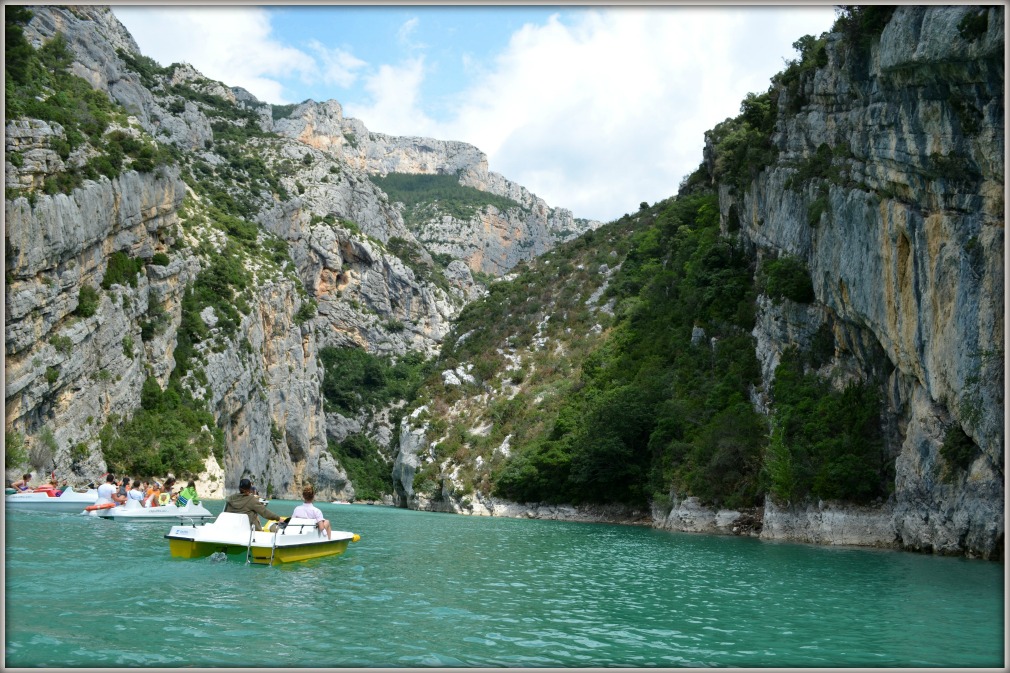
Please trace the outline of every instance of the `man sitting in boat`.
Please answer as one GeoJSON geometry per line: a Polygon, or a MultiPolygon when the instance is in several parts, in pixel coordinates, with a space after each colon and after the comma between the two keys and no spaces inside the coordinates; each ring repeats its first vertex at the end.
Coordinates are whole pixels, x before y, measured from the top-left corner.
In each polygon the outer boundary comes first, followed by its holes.
{"type": "Polygon", "coordinates": [[[18,491],[23,492],[31,490],[30,481],[31,477],[30,473],[23,475],[21,479],[12,483],[10,486],[18,491]]]}
{"type": "Polygon", "coordinates": [[[233,494],[227,497],[224,512],[246,513],[251,523],[257,531],[261,528],[258,516],[262,516],[270,520],[280,520],[282,517],[270,511],[252,491],[252,485],[250,479],[244,478],[239,481],[239,493],[233,494]]]}
{"type": "Polygon", "coordinates": [[[146,494],[146,498],[143,504],[148,507],[155,507],[167,505],[171,502],[171,496],[169,491],[165,490],[169,485],[167,480],[164,486],[157,481],[153,481],[146,494]]]}
{"type": "Polygon", "coordinates": [[[292,517],[311,519],[316,521],[317,529],[321,532],[325,531],[328,539],[332,539],[332,532],[330,522],[325,519],[321,511],[313,504],[314,496],[314,491],[311,484],[307,484],[302,488],[303,504],[295,508],[292,517]]]}
{"type": "Polygon", "coordinates": [[[117,494],[115,477],[111,473],[106,475],[106,483],[98,487],[98,504],[103,504],[109,502],[113,502],[117,504],[123,504],[126,500],[125,496],[121,497],[117,494]]]}

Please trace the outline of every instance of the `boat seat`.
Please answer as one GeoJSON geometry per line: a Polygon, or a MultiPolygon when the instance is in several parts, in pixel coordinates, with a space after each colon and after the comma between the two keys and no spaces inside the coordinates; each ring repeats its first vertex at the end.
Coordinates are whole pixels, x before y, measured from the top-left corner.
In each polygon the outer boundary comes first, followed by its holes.
{"type": "Polygon", "coordinates": [[[245,513],[227,512],[220,513],[215,521],[215,526],[220,526],[224,528],[238,530],[248,533],[250,529],[251,523],[249,518],[245,513]]]}
{"type": "Polygon", "coordinates": [[[290,532],[299,534],[307,532],[308,529],[316,530],[316,520],[312,519],[297,517],[289,517],[285,523],[281,530],[282,534],[287,533],[290,529],[290,532]]]}

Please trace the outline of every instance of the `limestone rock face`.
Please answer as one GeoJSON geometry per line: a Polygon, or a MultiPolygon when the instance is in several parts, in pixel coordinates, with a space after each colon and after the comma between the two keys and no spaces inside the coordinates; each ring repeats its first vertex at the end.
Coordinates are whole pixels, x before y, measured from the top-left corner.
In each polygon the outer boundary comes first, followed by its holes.
{"type": "Polygon", "coordinates": [[[455,258],[465,260],[471,270],[501,275],[520,262],[541,254],[557,243],[577,236],[598,226],[598,222],[575,219],[570,211],[560,208],[552,208],[525,188],[488,169],[487,157],[483,152],[466,143],[414,137],[400,137],[370,132],[360,121],[343,117],[342,109],[336,101],[317,103],[310,101],[295,107],[288,117],[273,121],[275,131],[312,147],[342,157],[346,165],[364,175],[398,173],[459,175],[460,184],[514,200],[520,207],[503,211],[489,206],[466,221],[446,215],[434,217],[414,230],[413,235],[431,252],[448,254],[455,258]]]}
{"type": "MultiPolygon", "coordinates": [[[[1003,468],[1004,218],[1003,9],[987,7],[988,31],[972,40],[962,36],[957,26],[973,7],[898,7],[863,65],[832,34],[827,43],[828,65],[801,82],[799,103],[782,92],[775,136],[779,158],[739,194],[722,185],[719,204],[726,224],[738,216],[742,235],[760,255],[792,254],[807,263],[817,300],[810,307],[780,309],[762,303],[754,331],[767,385],[782,349],[805,342],[824,324],[832,330],[837,353],[829,368],[843,364],[859,377],[874,370],[880,352],[895,370],[890,376],[888,413],[893,419],[897,474],[893,502],[881,509],[880,521],[864,527],[865,543],[898,544],[902,547],[989,556],[998,555],[1003,543],[1003,468]],[[968,471],[949,479],[940,478],[946,467],[939,451],[946,429],[958,425],[978,447],[968,471]],[[789,179],[825,145],[840,173],[794,185],[789,179]],[[819,198],[820,218],[808,217],[819,198]]],[[[821,514],[768,507],[764,523],[772,536],[784,536],[802,518],[800,539],[852,539],[821,514]]]]}
{"type": "MultiPolygon", "coordinates": [[[[70,469],[70,447],[82,441],[94,455],[97,431],[112,413],[127,418],[138,405],[141,387],[149,372],[165,381],[175,343],[174,328],[142,341],[140,324],[155,301],[167,310],[170,325],[178,326],[178,308],[184,287],[197,271],[187,257],[173,254],[167,268],[148,263],[136,279],[136,287],[114,284],[107,290],[99,290],[111,253],[121,252],[150,261],[155,252],[170,253],[185,186],[172,171],[147,174],[126,172],[115,180],[87,181],[71,194],[41,195],[33,206],[25,196],[4,203],[7,240],[5,306],[6,426],[30,434],[45,426],[51,430],[60,448],[55,458],[62,470],[70,469]],[[82,286],[98,289],[99,301],[94,315],[86,317],[75,315],[82,286]]],[[[78,470],[104,468],[102,461],[89,459],[78,470]]]]}
{"type": "Polygon", "coordinates": [[[302,483],[310,481],[322,498],[353,498],[354,492],[345,472],[327,451],[325,418],[319,384],[323,375],[317,364],[315,340],[311,330],[295,324],[292,318],[300,301],[294,286],[289,282],[280,282],[260,287],[253,311],[242,321],[236,341],[250,343],[251,354],[234,347],[217,352],[212,348],[205,349],[208,402],[224,431],[227,448],[223,467],[225,475],[251,476],[262,492],[267,484],[278,497],[297,497],[302,483]]]}
{"type": "Polygon", "coordinates": [[[41,120],[30,120],[22,119],[9,122],[5,130],[5,187],[25,189],[41,187],[47,175],[63,170],[65,165],[58,153],[51,148],[52,138],[65,139],[65,134],[61,126],[55,122],[51,124],[41,120]],[[18,157],[19,167],[13,164],[14,157],[18,157]]]}
{"type": "Polygon", "coordinates": [[[419,509],[418,498],[413,489],[414,476],[430,448],[425,436],[427,424],[417,421],[419,417],[427,411],[427,407],[421,405],[401,421],[399,441],[393,465],[394,504],[399,507],[419,509]]]}
{"type": "MultiPolygon", "coordinates": [[[[360,121],[344,119],[338,102],[306,103],[284,117],[246,91],[209,80],[187,63],[161,67],[143,60],[135,41],[107,8],[94,6],[39,6],[24,32],[36,48],[62,32],[73,55],[71,70],[126,109],[130,135],[142,135],[183,153],[182,165],[88,181],[68,194],[42,195],[46,178],[83,164],[96,150],[85,144],[64,158],[53,148],[65,146],[66,134],[58,124],[29,119],[10,120],[5,134],[7,186],[24,195],[6,201],[6,426],[35,444],[45,429],[53,430],[58,467],[89,478],[106,470],[96,435],[112,418],[127,419],[139,408],[143,382],[151,375],[164,387],[173,375],[184,293],[209,264],[207,250],[223,253],[224,232],[205,229],[209,197],[194,191],[180,178],[198,168],[206,172],[244,170],[218,124],[249,115],[260,127],[240,149],[259,171],[270,171],[270,186],[252,189],[248,173],[214,189],[248,201],[244,216],[269,236],[281,238],[293,267],[271,275],[253,263],[256,285],[242,301],[248,307],[232,335],[210,305],[197,313],[213,338],[196,345],[201,379],[190,373],[184,381],[207,404],[227,439],[222,464],[208,460],[209,493],[231,493],[242,476],[253,476],[262,493],[295,498],[303,482],[312,481],[320,498],[353,498],[355,488],[328,449],[318,350],[325,346],[356,346],[377,354],[436,353],[458,310],[482,293],[463,255],[443,268],[435,264],[424,242],[405,226],[398,209],[367,177],[376,165],[398,170],[462,170],[487,161],[472,145],[371,135],[360,121]],[[136,283],[100,288],[113,252],[143,262],[136,283]],[[93,315],[78,315],[78,298],[85,285],[100,296],[93,315]],[[154,312],[160,316],[157,333],[144,332],[154,312]]],[[[381,442],[391,439],[389,410],[381,410],[358,428],[381,442]]]]}

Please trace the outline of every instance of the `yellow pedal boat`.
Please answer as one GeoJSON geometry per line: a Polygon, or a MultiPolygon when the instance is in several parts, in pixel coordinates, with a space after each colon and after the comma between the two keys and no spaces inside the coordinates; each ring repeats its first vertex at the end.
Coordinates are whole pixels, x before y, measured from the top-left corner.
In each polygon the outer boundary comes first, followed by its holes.
{"type": "Polygon", "coordinates": [[[360,539],[359,535],[344,531],[333,531],[330,539],[316,528],[316,523],[313,519],[291,518],[284,522],[269,522],[270,530],[255,530],[246,514],[223,512],[212,522],[201,525],[175,525],[164,537],[169,540],[171,556],[183,558],[198,558],[221,552],[231,555],[245,554],[247,563],[269,565],[276,563],[302,561],[314,558],[337,555],[346,551],[349,543],[360,539]]]}

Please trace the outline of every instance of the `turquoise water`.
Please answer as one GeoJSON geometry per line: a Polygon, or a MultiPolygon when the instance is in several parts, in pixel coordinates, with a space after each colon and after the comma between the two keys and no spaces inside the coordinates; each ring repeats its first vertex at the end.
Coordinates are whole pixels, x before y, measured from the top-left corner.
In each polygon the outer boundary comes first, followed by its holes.
{"type": "MultiPolygon", "coordinates": [[[[8,513],[6,517],[6,666],[113,667],[385,667],[808,666],[1001,667],[1004,660],[1004,568],[1002,564],[883,551],[761,542],[749,539],[671,533],[636,527],[468,517],[371,507],[320,504],[335,526],[363,536],[342,556],[272,567],[245,566],[242,556],[223,561],[171,559],[162,524],[119,523],[73,515],[8,513]]],[[[272,510],[288,514],[297,503],[272,501],[272,510]]],[[[211,502],[208,509],[218,513],[223,503],[211,502]]]]}

